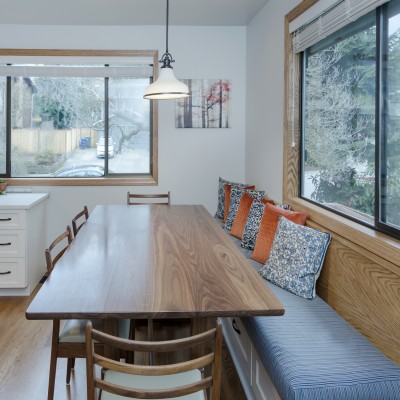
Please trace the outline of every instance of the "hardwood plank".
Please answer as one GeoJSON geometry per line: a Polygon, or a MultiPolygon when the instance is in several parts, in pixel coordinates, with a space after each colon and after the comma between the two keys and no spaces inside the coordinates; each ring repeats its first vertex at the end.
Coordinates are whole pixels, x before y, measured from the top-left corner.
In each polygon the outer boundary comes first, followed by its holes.
{"type": "MultiPolygon", "coordinates": [[[[51,331],[52,325],[51,321],[28,321],[25,317],[25,310],[38,290],[43,285],[39,284],[30,297],[0,297],[0,400],[41,400],[46,399],[47,393],[51,338],[51,331]]],[[[60,359],[58,363],[55,390],[55,400],[86,400],[86,375],[84,359],[77,359],[75,369],[72,373],[70,386],[65,385],[66,360],[60,359]]],[[[247,400],[226,346],[223,346],[222,396],[221,400],[247,400]]],[[[189,333],[189,325],[181,331],[174,330],[172,326],[155,324],[155,333],[156,339],[172,338],[189,333]]],[[[145,337],[147,331],[144,325],[137,330],[138,338],[145,337]]],[[[156,362],[163,362],[159,358],[156,362]]],[[[171,360],[165,359],[169,363],[171,360]]]]}

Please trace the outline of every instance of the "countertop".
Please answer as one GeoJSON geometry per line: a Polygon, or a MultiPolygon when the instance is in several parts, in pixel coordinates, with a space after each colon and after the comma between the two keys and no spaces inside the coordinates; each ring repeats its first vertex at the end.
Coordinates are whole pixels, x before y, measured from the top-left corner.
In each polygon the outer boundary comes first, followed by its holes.
{"type": "Polygon", "coordinates": [[[20,209],[18,210],[24,209],[26,210],[31,208],[40,202],[44,200],[49,197],[49,193],[8,193],[4,195],[0,195],[0,210],[7,210],[20,209]]]}

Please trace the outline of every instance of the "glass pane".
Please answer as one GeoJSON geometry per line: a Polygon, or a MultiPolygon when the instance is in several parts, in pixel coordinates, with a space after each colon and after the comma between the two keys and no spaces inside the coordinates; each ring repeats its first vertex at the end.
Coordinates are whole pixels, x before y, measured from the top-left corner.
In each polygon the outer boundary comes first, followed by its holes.
{"type": "Polygon", "coordinates": [[[11,134],[12,158],[11,173],[13,177],[96,177],[104,175],[104,160],[98,159],[96,155],[96,145],[98,137],[104,136],[104,78],[38,77],[13,77],[11,91],[12,101],[11,118],[12,130],[11,134]]]}
{"type": "Polygon", "coordinates": [[[6,174],[6,77],[0,77],[0,174],[6,174]]]}
{"type": "Polygon", "coordinates": [[[149,79],[126,78],[109,78],[109,85],[109,173],[142,173],[147,174],[151,172],[150,167],[150,102],[142,98],[149,83],[149,79]]]}
{"type": "Polygon", "coordinates": [[[400,14],[392,16],[389,20],[388,25],[388,48],[387,67],[386,71],[387,75],[387,109],[385,109],[385,133],[383,146],[385,150],[383,153],[384,157],[382,161],[382,174],[387,178],[383,180],[383,198],[381,199],[383,209],[382,218],[382,222],[390,224],[398,228],[400,227],[400,204],[399,200],[400,196],[400,68],[400,14]]]}
{"type": "Polygon", "coordinates": [[[303,170],[301,194],[305,197],[358,219],[373,223],[374,208],[375,150],[375,26],[362,30],[350,36],[338,35],[342,39],[305,57],[303,115],[303,151],[302,164],[303,170]]]}

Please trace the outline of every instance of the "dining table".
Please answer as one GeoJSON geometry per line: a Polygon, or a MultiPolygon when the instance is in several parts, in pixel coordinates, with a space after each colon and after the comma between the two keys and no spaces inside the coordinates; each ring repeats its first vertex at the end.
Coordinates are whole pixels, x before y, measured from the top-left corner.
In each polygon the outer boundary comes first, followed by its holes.
{"type": "Polygon", "coordinates": [[[96,205],[84,225],[59,261],[26,310],[26,319],[33,320],[75,319],[104,319],[104,331],[117,335],[117,319],[152,319],[192,318],[194,330],[204,330],[206,318],[226,317],[279,316],[284,314],[284,307],[264,282],[262,277],[252,267],[215,218],[201,205],[96,205]]]}

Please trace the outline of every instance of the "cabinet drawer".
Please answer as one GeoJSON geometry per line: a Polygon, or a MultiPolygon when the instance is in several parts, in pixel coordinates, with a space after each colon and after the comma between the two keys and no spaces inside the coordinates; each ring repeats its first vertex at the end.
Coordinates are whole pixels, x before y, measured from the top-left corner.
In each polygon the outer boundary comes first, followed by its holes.
{"type": "Polygon", "coordinates": [[[235,353],[240,363],[243,367],[243,371],[246,377],[250,382],[251,376],[251,349],[252,347],[251,342],[244,327],[240,319],[236,317],[232,318],[230,317],[225,319],[226,323],[226,333],[229,337],[231,343],[234,348],[235,353]]]}
{"type": "Polygon", "coordinates": [[[25,229],[26,223],[25,224],[26,216],[26,212],[23,210],[0,210],[0,230],[7,229],[25,229]]]}
{"type": "Polygon", "coordinates": [[[21,230],[0,230],[0,258],[7,257],[25,257],[25,231],[21,230]]]}
{"type": "Polygon", "coordinates": [[[11,258],[7,259],[0,259],[0,288],[22,288],[26,287],[25,259],[11,258]]]}

